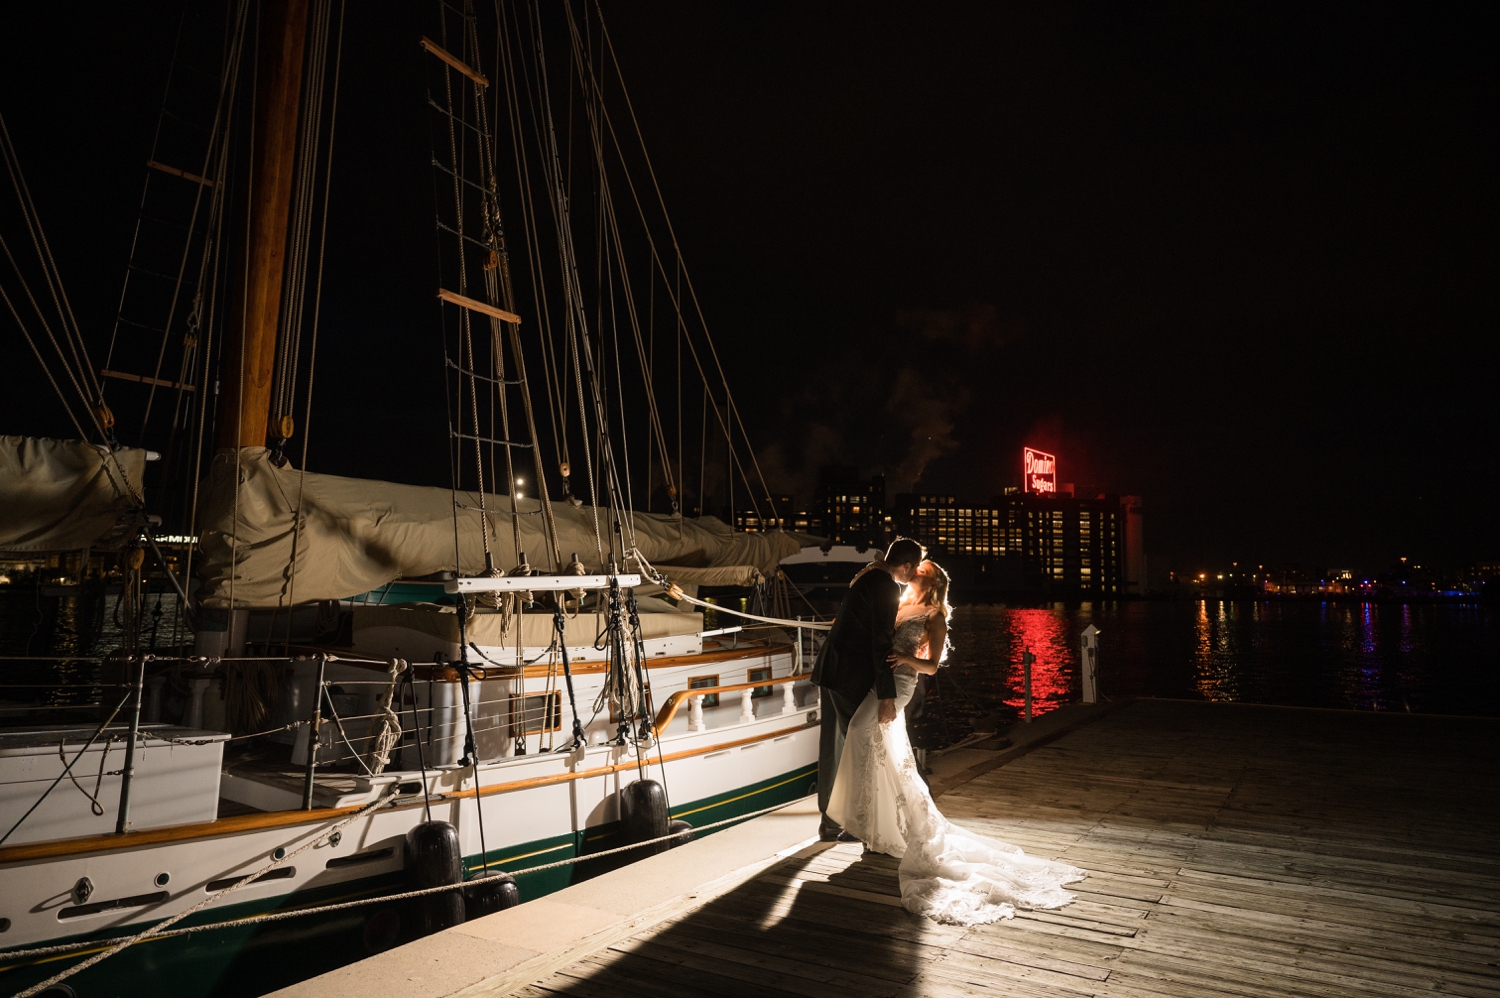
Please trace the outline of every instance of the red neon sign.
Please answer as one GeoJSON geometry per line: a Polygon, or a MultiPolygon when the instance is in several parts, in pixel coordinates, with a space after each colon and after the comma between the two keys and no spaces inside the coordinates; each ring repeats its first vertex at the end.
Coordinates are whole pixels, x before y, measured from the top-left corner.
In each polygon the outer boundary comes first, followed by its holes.
{"type": "Polygon", "coordinates": [[[1055,494],[1057,490],[1056,479],[1056,456],[1028,447],[1023,447],[1023,491],[1028,493],[1047,494],[1055,494]]]}

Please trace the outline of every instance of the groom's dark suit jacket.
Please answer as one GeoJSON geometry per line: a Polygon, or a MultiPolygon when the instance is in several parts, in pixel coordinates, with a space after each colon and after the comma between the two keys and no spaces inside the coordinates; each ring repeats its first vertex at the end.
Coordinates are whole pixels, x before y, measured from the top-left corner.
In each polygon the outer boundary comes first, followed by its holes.
{"type": "Polygon", "coordinates": [[[859,704],[873,686],[879,699],[894,699],[896,695],[894,674],[887,657],[891,650],[901,589],[887,571],[875,569],[868,572],[854,583],[845,599],[814,666],[812,681],[839,694],[852,704],[859,704]]]}

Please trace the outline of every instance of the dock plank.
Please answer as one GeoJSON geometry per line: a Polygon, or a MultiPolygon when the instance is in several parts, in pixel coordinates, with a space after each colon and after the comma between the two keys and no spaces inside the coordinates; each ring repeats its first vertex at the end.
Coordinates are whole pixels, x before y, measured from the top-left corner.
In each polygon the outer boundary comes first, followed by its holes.
{"type": "Polygon", "coordinates": [[[778,861],[730,892],[695,908],[689,906],[513,994],[519,998],[637,994],[822,998],[838,994],[949,998],[1007,995],[1022,998],[1339,998],[1353,993],[1398,998],[1435,993],[1500,998],[1500,721],[1163,701],[1134,701],[946,792],[938,803],[960,825],[1089,870],[1072,905],[1057,911],[1018,911],[1012,920],[974,927],[940,926],[900,908],[896,860],[842,845],[778,861]]]}

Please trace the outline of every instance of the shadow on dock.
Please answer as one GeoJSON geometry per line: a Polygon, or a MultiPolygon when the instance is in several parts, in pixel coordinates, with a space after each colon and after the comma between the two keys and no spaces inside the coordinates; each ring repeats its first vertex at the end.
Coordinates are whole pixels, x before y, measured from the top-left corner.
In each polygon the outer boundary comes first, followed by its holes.
{"type": "Polygon", "coordinates": [[[614,998],[625,993],[651,996],[831,994],[892,995],[917,974],[924,947],[946,928],[915,919],[900,907],[895,860],[881,854],[861,854],[857,845],[818,845],[773,866],[752,881],[679,918],[658,925],[551,977],[544,985],[515,993],[537,997],[548,994],[614,998]],[[795,963],[799,980],[790,982],[782,967],[795,963]]]}
{"type": "Polygon", "coordinates": [[[1445,994],[1500,995],[1500,720],[1137,700],[956,788],[938,801],[947,815],[961,824],[1089,870],[1073,904],[1056,912],[1019,912],[1013,921],[959,929],[912,916],[899,907],[896,861],[849,845],[808,847],[706,903],[635,932],[520,987],[482,992],[523,996],[806,996],[1094,996],[1198,998],[1445,994]]]}

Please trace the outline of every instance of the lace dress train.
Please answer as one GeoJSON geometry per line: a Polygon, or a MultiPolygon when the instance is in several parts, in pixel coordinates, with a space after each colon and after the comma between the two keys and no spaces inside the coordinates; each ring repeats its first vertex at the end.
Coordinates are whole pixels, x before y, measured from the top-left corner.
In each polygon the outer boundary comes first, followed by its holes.
{"type": "MultiPolygon", "coordinates": [[[[904,908],[946,923],[969,925],[1011,918],[1017,909],[1056,909],[1076,899],[1063,886],[1084,879],[1085,871],[1060,862],[1027,856],[1021,848],[967,831],[943,817],[919,773],[906,731],[903,708],[916,688],[917,674],[903,666],[896,670],[898,715],[889,725],[878,724],[878,700],[871,690],[850,722],[827,815],[865,843],[869,849],[900,858],[899,879],[904,908]]],[[[923,621],[920,617],[897,628],[896,649],[908,654],[921,639],[923,621]]]]}

